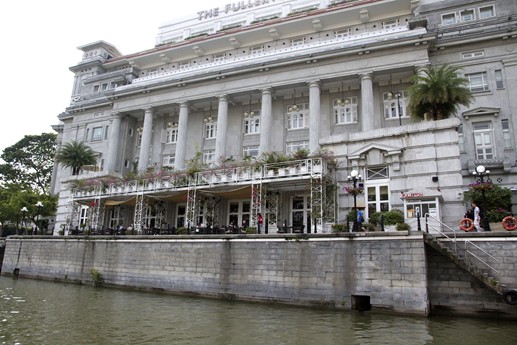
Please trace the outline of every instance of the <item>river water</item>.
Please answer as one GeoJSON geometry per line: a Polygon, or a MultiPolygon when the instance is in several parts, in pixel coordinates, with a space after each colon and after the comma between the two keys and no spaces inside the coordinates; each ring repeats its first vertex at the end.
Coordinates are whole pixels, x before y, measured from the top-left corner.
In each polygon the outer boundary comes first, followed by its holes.
{"type": "Polygon", "coordinates": [[[39,345],[87,345],[102,344],[155,345],[159,344],[262,345],[348,344],[352,345],[383,344],[411,345],[430,344],[480,344],[517,345],[517,322],[483,319],[436,317],[431,318],[398,316],[365,312],[324,310],[263,304],[257,304],[175,296],[170,295],[58,283],[28,279],[15,280],[9,277],[0,277],[0,344],[39,345]]]}

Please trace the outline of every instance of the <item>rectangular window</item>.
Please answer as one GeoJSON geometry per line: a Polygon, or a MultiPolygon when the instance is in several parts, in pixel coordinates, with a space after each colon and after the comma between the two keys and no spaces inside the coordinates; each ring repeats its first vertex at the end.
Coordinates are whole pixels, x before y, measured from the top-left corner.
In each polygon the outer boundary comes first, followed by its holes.
{"type": "Polygon", "coordinates": [[[173,154],[169,154],[171,155],[165,155],[163,158],[162,165],[165,166],[173,167],[175,164],[175,155],[173,154]]]}
{"type": "Polygon", "coordinates": [[[377,180],[388,179],[389,177],[389,171],[387,167],[371,167],[373,168],[368,168],[366,171],[366,180],[370,181],[371,180],[377,180]]]}
{"type": "Polygon", "coordinates": [[[456,20],[456,16],[455,13],[448,13],[450,14],[446,14],[442,15],[442,25],[450,25],[455,24],[456,20]]]}
{"type": "Polygon", "coordinates": [[[114,206],[109,213],[110,216],[109,225],[110,228],[115,229],[118,225],[122,225],[123,221],[123,217],[122,212],[120,206],[114,206]]]}
{"type": "Polygon", "coordinates": [[[390,210],[389,187],[387,184],[374,184],[365,186],[365,195],[366,199],[368,216],[376,212],[385,212],[390,210]]]}
{"type": "Polygon", "coordinates": [[[462,22],[464,22],[471,21],[475,19],[474,10],[472,9],[468,9],[461,12],[460,13],[460,17],[462,22]]]}
{"type": "Polygon", "coordinates": [[[176,224],[177,228],[188,226],[185,224],[186,214],[186,205],[184,204],[179,204],[177,207],[177,211],[176,224]]]}
{"type": "Polygon", "coordinates": [[[250,113],[246,113],[245,116],[250,116],[244,118],[244,134],[256,134],[260,133],[260,112],[258,111],[251,111],[250,113]]]}
{"type": "Polygon", "coordinates": [[[205,138],[207,139],[211,139],[216,138],[216,127],[217,127],[215,122],[206,122],[205,125],[205,138]]]}
{"type": "Polygon", "coordinates": [[[109,131],[109,124],[107,127],[106,125],[104,138],[105,140],[108,139],[109,131]]]}
{"type": "Polygon", "coordinates": [[[476,154],[476,159],[480,160],[489,159],[494,159],[493,135],[492,130],[491,122],[480,122],[476,123],[473,123],[474,135],[474,139],[476,154]]]}
{"type": "Polygon", "coordinates": [[[504,86],[502,72],[501,70],[495,70],[494,73],[495,74],[496,86],[497,89],[501,89],[505,87],[504,86]]]}
{"type": "Polygon", "coordinates": [[[243,157],[250,157],[254,159],[257,159],[259,155],[259,147],[257,146],[246,146],[244,147],[243,148],[243,157]]]}
{"type": "Polygon", "coordinates": [[[101,85],[94,85],[93,88],[93,92],[95,93],[99,92],[100,86],[101,85]]]}
{"type": "Polygon", "coordinates": [[[291,46],[293,47],[297,46],[301,46],[301,45],[305,44],[305,37],[301,37],[297,38],[291,39],[291,46]]]}
{"type": "Polygon", "coordinates": [[[464,152],[465,150],[464,138],[463,129],[463,125],[460,125],[458,128],[458,144],[460,152],[464,152]]]}
{"type": "Polygon", "coordinates": [[[213,57],[213,62],[217,62],[224,61],[226,57],[226,54],[222,53],[220,54],[215,54],[213,57]]]}
{"type": "Polygon", "coordinates": [[[357,123],[357,114],[358,110],[357,97],[347,97],[349,98],[336,99],[333,101],[333,105],[335,118],[335,124],[350,124],[357,123]]]}
{"type": "Polygon", "coordinates": [[[290,153],[298,151],[298,150],[307,149],[309,148],[309,144],[308,141],[296,141],[298,142],[294,142],[286,143],[286,153],[290,153]]]}
{"type": "Polygon", "coordinates": [[[209,165],[215,163],[215,150],[204,150],[203,153],[203,161],[204,163],[209,165]]]}
{"type": "Polygon", "coordinates": [[[382,23],[383,30],[384,29],[390,29],[397,28],[399,23],[399,21],[397,20],[390,20],[392,21],[387,21],[382,23]]]}
{"type": "Polygon", "coordinates": [[[345,38],[349,36],[350,36],[350,29],[348,28],[346,29],[345,29],[337,31],[334,32],[334,37],[337,38],[345,38]]]}
{"type": "Polygon", "coordinates": [[[251,47],[250,50],[250,54],[258,54],[263,52],[263,46],[254,46],[256,47],[251,47]]]}
{"type": "Polygon", "coordinates": [[[513,148],[512,144],[511,143],[511,135],[510,131],[509,120],[507,119],[502,119],[501,122],[503,135],[504,147],[505,149],[509,149],[513,148]]]}
{"type": "Polygon", "coordinates": [[[92,136],[91,141],[98,141],[102,140],[102,127],[96,127],[92,129],[92,136]]]}
{"type": "Polygon", "coordinates": [[[104,91],[108,90],[108,83],[103,83],[101,86],[102,91],[104,91]]]}
{"type": "Polygon", "coordinates": [[[166,132],[166,143],[175,143],[177,142],[178,134],[178,128],[168,128],[166,132]]]}
{"type": "Polygon", "coordinates": [[[475,51],[473,52],[468,52],[462,53],[462,59],[470,59],[474,58],[483,57],[484,55],[484,51],[475,51]]]}
{"type": "Polygon", "coordinates": [[[408,99],[406,91],[402,91],[392,92],[387,92],[383,94],[384,104],[384,115],[385,119],[396,119],[400,117],[407,117],[407,107],[408,99]]]}
{"type": "Polygon", "coordinates": [[[297,105],[288,105],[287,122],[287,129],[300,129],[308,127],[308,118],[309,114],[308,107],[308,103],[297,105]]]}
{"type": "Polygon", "coordinates": [[[228,225],[233,226],[249,226],[250,222],[250,217],[251,205],[249,201],[230,201],[228,205],[228,225]]]}
{"type": "Polygon", "coordinates": [[[480,72],[482,73],[477,73],[467,74],[466,77],[469,81],[470,88],[471,92],[478,92],[487,91],[490,89],[488,88],[487,73],[485,72],[480,72]]]}
{"type": "Polygon", "coordinates": [[[479,18],[481,19],[493,17],[495,16],[494,6],[492,5],[493,6],[480,7],[479,10],[479,18]]]}
{"type": "Polygon", "coordinates": [[[79,219],[79,223],[82,229],[88,222],[89,211],[89,207],[87,206],[81,206],[80,214],[79,219]]]}
{"type": "Polygon", "coordinates": [[[190,62],[188,61],[183,61],[185,62],[180,62],[178,65],[179,69],[185,69],[190,67],[190,62]]]}

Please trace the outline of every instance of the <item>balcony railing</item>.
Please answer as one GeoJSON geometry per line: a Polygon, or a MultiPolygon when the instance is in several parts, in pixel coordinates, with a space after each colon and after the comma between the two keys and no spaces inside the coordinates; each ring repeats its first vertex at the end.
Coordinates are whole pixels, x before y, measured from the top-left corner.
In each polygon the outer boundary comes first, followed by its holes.
{"type": "Polygon", "coordinates": [[[142,193],[156,193],[175,190],[180,191],[192,188],[207,188],[226,185],[247,184],[258,181],[271,182],[281,180],[306,178],[323,175],[328,172],[326,161],[321,158],[306,159],[256,165],[209,169],[190,174],[183,172],[173,172],[150,178],[142,178],[137,180],[106,183],[106,181],[112,181],[114,177],[99,177],[92,179],[84,178],[89,181],[88,187],[79,187],[72,190],[73,198],[78,199],[88,199],[100,197],[131,195],[142,193]]]}
{"type": "Polygon", "coordinates": [[[267,51],[257,54],[241,55],[215,62],[210,62],[186,68],[168,71],[150,76],[146,76],[134,79],[132,84],[121,86],[116,88],[117,91],[131,88],[135,84],[139,84],[166,79],[184,78],[194,76],[200,73],[206,73],[208,70],[228,65],[234,68],[241,66],[247,66],[252,62],[255,64],[264,63],[279,58],[283,55],[291,58],[321,51],[333,51],[339,49],[350,48],[355,46],[380,42],[385,42],[387,39],[386,35],[396,35],[391,38],[396,39],[408,36],[419,36],[427,31],[422,28],[411,30],[405,25],[396,27],[358,33],[336,38],[326,38],[318,39],[302,45],[291,47],[284,47],[267,51]]]}

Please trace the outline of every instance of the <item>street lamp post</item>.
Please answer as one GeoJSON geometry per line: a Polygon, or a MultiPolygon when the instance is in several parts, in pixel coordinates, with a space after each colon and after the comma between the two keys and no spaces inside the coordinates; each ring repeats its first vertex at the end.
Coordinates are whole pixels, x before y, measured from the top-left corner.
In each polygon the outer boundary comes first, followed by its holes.
{"type": "Polygon", "coordinates": [[[353,226],[353,231],[358,231],[357,226],[358,228],[357,217],[357,182],[361,180],[362,179],[361,175],[359,175],[357,170],[352,170],[349,176],[348,177],[348,182],[352,182],[353,188],[354,207],[355,213],[354,221],[353,226]]]}
{"type": "Polygon", "coordinates": [[[401,120],[401,116],[402,116],[401,112],[400,103],[400,98],[402,95],[403,94],[399,91],[396,91],[395,94],[394,94],[397,99],[397,106],[399,122],[400,127],[402,125],[401,120]]]}
{"type": "Polygon", "coordinates": [[[37,210],[36,225],[36,229],[35,233],[37,236],[38,228],[39,216],[41,212],[42,207],[43,209],[43,204],[39,201],[35,204],[37,210]]]}
{"type": "Polygon", "coordinates": [[[22,215],[22,224],[24,231],[25,234],[26,224],[26,215],[28,211],[28,210],[25,206],[23,207],[22,207],[20,211],[21,211],[22,215]]]}
{"type": "MultiPolygon", "coordinates": [[[[481,186],[486,182],[491,182],[490,178],[489,177],[490,171],[486,169],[483,165],[480,165],[475,168],[475,170],[472,174],[479,177],[478,180],[481,186]]],[[[491,231],[489,223],[487,206],[487,202],[484,188],[481,188],[482,199],[483,205],[484,214],[483,221],[483,229],[486,231],[491,231]]]]}

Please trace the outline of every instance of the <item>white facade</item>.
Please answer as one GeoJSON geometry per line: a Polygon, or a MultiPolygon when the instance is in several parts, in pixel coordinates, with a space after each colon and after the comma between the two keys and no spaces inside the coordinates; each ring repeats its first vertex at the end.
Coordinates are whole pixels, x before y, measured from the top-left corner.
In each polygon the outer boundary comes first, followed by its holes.
{"type": "Polygon", "coordinates": [[[70,171],[59,168],[54,175],[54,192],[61,194],[56,222],[74,228],[82,223],[99,228],[133,224],[139,229],[173,227],[202,223],[222,227],[232,223],[256,225],[257,213],[265,214],[268,233],[276,233],[279,226],[328,231],[331,223],[343,223],[354,201],[344,190],[350,170],[358,170],[364,178],[364,192],[356,200],[368,213],[395,208],[405,211],[406,221],[416,229],[416,210],[432,214],[454,227],[465,211],[462,192],[472,180],[470,173],[479,163],[491,168],[493,181],[510,188],[516,188],[515,119],[516,105],[510,101],[517,89],[515,7],[512,1],[439,1],[395,0],[373,1],[248,1],[202,10],[189,18],[161,25],[154,49],[122,56],[113,45],[102,41],[79,47],[84,53],[82,61],[69,69],[75,74],[71,104],[60,116],[58,144],[73,140],[84,141],[99,153],[97,172],[84,172],[78,179],[113,175],[112,183],[94,192],[79,190],[70,193],[70,171]],[[423,66],[446,64],[458,65],[469,79],[475,98],[474,104],[450,119],[415,123],[406,109],[407,97],[405,92],[413,77],[423,66]],[[185,184],[169,183],[153,175],[147,184],[116,180],[135,169],[144,174],[151,166],[155,173],[168,166],[180,175],[197,153],[212,170],[185,184]],[[310,149],[313,158],[281,167],[261,166],[261,176],[234,166],[246,157],[275,152],[288,154],[301,148],[310,149]],[[319,156],[322,151],[332,150],[340,165],[331,170],[319,156]],[[231,157],[234,163],[230,174],[214,170],[231,157]],[[85,219],[81,220],[78,204],[82,204],[85,219]],[[298,165],[296,172],[286,168],[298,165]],[[388,97],[399,92],[399,98],[388,97]]]}

